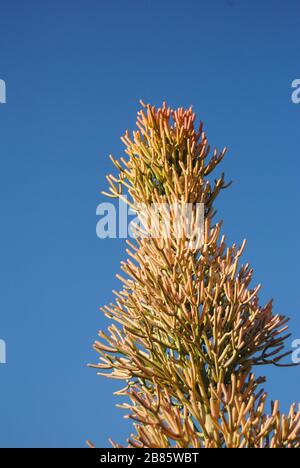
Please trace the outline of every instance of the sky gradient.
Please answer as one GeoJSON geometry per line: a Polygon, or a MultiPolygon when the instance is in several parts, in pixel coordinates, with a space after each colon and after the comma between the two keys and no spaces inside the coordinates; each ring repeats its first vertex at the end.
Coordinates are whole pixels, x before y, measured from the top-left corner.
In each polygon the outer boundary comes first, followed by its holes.
{"type": "MultiPolygon", "coordinates": [[[[130,432],[130,424],[122,418],[122,411],[114,407],[118,400],[112,394],[121,384],[98,377],[85,365],[98,359],[91,347],[99,329],[108,326],[98,307],[114,299],[111,290],[120,287],[115,275],[125,254],[124,240],[101,240],[96,237],[96,206],[105,199],[99,192],[108,187],[104,176],[112,170],[109,153],[120,156],[124,148],[118,137],[128,128],[133,130],[140,99],[158,105],[164,100],[173,107],[193,105],[198,117],[203,120],[211,146],[230,148],[222,168],[233,185],[221,195],[218,208],[228,242],[241,242],[246,237],[248,241],[244,259],[250,261],[255,270],[254,281],[263,284],[262,303],[274,297],[274,312],[290,315],[293,340],[300,337],[299,267],[299,140],[300,106],[291,102],[291,81],[300,77],[299,58],[299,1],[217,0],[111,1],[95,0],[0,1],[0,78],[6,81],[8,103],[0,105],[0,203],[1,219],[0,242],[0,336],[7,344],[7,365],[0,365],[0,447],[84,447],[87,437],[100,447],[109,446],[108,437],[123,443],[130,432]]],[[[272,398],[280,399],[284,410],[293,401],[299,401],[300,369],[259,368],[256,372],[268,375],[267,389],[272,398]]]]}

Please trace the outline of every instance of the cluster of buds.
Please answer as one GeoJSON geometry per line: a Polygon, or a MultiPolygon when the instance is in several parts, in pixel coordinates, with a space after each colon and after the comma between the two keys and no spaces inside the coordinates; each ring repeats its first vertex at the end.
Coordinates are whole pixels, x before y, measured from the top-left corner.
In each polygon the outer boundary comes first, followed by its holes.
{"type": "Polygon", "coordinates": [[[168,236],[139,236],[139,226],[135,242],[128,241],[128,260],[122,263],[123,276],[118,275],[123,285],[114,303],[103,307],[103,312],[113,322],[106,333],[101,330],[93,348],[100,354],[100,361],[95,365],[99,374],[126,381],[126,386],[117,393],[129,400],[121,406],[129,411],[128,417],[135,420],[136,434],[127,439],[129,447],[236,447],[300,447],[300,412],[293,404],[288,415],[280,415],[277,402],[273,403],[270,415],[265,414],[266,394],[260,387],[264,378],[255,379],[252,373],[252,366],[267,364],[279,365],[289,353],[284,351],[284,342],[289,335],[286,317],[273,314],[271,301],[262,307],[259,303],[259,286],[251,287],[253,269],[247,264],[239,264],[245,245],[228,247],[221,233],[221,222],[214,223],[214,202],[221,190],[227,187],[222,173],[217,179],[211,179],[211,174],[223,159],[226,151],[211,150],[201,124],[196,130],[193,108],[173,110],[165,105],[158,109],[142,103],[143,109],[138,113],[137,128],[132,138],[127,131],[122,139],[126,147],[127,157],[111,158],[119,174],[107,176],[110,186],[108,196],[124,199],[136,212],[141,205],[150,210],[153,204],[191,204],[195,211],[198,204],[204,205],[203,236],[201,242],[189,243],[186,235],[175,236],[173,222],[168,236]]]}

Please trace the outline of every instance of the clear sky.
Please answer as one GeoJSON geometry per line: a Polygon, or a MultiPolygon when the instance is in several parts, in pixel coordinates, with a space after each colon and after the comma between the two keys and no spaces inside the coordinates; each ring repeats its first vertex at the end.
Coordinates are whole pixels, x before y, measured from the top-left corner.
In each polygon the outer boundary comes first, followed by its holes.
{"type": "MultiPolygon", "coordinates": [[[[101,447],[108,446],[109,436],[122,443],[131,430],[111,393],[121,385],[99,377],[85,365],[98,359],[91,347],[98,330],[108,325],[97,308],[113,299],[111,290],[120,286],[114,276],[124,255],[124,240],[99,240],[95,234],[97,204],[105,200],[99,192],[107,186],[105,176],[112,168],[107,154],[122,155],[122,146],[119,137],[126,128],[133,129],[139,99],[159,105],[165,100],[172,106],[192,106],[204,123],[211,145],[220,147],[229,146],[229,153],[221,166],[234,184],[224,193],[218,207],[228,241],[240,242],[247,236],[248,244],[244,258],[253,264],[256,282],[263,284],[262,302],[274,297],[274,311],[290,315],[293,338],[300,338],[299,261],[299,138],[300,106],[291,102],[291,82],[300,77],[299,56],[299,27],[300,5],[298,0],[159,0],[44,0],[0,0],[0,78],[6,81],[8,102],[0,106],[0,336],[7,344],[7,365],[0,365],[0,446],[83,447],[87,437],[101,447]]],[[[266,370],[270,382],[266,386],[272,398],[281,398],[284,410],[293,401],[299,401],[300,369],[273,369],[266,370]]]]}

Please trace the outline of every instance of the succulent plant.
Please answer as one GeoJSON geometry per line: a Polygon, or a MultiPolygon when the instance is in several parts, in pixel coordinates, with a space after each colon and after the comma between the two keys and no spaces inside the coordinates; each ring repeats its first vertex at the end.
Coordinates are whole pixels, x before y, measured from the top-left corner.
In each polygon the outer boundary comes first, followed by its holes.
{"type": "Polygon", "coordinates": [[[204,204],[204,234],[202,243],[187,247],[187,236],[175,236],[172,221],[170,236],[159,237],[139,235],[138,227],[136,241],[128,241],[128,260],[122,263],[122,290],[116,293],[115,303],[103,307],[103,313],[113,321],[107,332],[100,331],[93,348],[100,354],[100,361],[95,365],[99,374],[126,381],[125,388],[116,393],[124,397],[123,407],[134,422],[136,432],[128,438],[128,447],[231,448],[298,448],[300,444],[300,408],[293,403],[287,416],[280,413],[278,401],[271,403],[270,415],[265,410],[267,396],[261,385],[266,379],[254,377],[253,366],[270,364],[279,365],[289,353],[284,350],[284,343],[288,335],[287,318],[273,313],[271,301],[265,305],[260,305],[258,293],[261,286],[251,287],[252,270],[249,264],[239,265],[246,242],[239,246],[227,246],[221,231],[222,221],[215,222],[214,201],[226,186],[223,173],[217,178],[211,177],[226,153],[226,149],[212,152],[202,125],[195,126],[196,117],[192,108],[172,110],[164,103],[161,109],[142,103],[142,108],[138,113],[137,128],[132,137],[127,131],[123,137],[126,156],[119,159],[111,158],[119,174],[107,176],[110,186],[108,196],[124,198],[138,213],[138,206],[143,205],[146,212],[154,204],[204,204]]]}

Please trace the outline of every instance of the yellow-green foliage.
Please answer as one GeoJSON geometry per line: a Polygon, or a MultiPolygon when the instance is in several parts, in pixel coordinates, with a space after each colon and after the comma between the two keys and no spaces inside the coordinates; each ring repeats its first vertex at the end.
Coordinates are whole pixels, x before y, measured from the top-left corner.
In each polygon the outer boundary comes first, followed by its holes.
{"type": "Polygon", "coordinates": [[[129,196],[129,202],[133,208],[142,202],[148,208],[154,203],[193,203],[205,203],[204,245],[187,248],[186,238],[177,238],[171,233],[169,238],[140,237],[133,243],[128,242],[128,260],[121,265],[126,277],[120,277],[124,287],[116,296],[116,302],[102,309],[113,322],[106,333],[99,331],[100,341],[95,341],[94,348],[100,355],[99,373],[126,381],[126,387],[117,394],[128,396],[131,402],[123,405],[135,423],[136,433],[128,439],[129,446],[140,447],[287,447],[300,447],[300,411],[293,404],[288,415],[279,414],[278,402],[272,403],[270,415],[265,414],[266,393],[259,388],[265,378],[255,378],[252,372],[253,365],[278,364],[284,356],[283,343],[286,338],[287,318],[272,313],[272,301],[261,307],[258,296],[259,287],[251,287],[252,270],[248,264],[238,266],[245,245],[227,247],[220,233],[221,222],[214,224],[214,201],[225,186],[224,175],[215,179],[210,176],[224,157],[225,152],[211,151],[201,123],[200,128],[195,128],[195,115],[191,108],[173,110],[164,105],[159,109],[142,104],[143,108],[138,114],[137,129],[131,138],[128,131],[122,139],[126,147],[126,157],[113,161],[118,170],[118,176],[108,176],[111,197],[123,197],[124,190],[129,196]]]}

